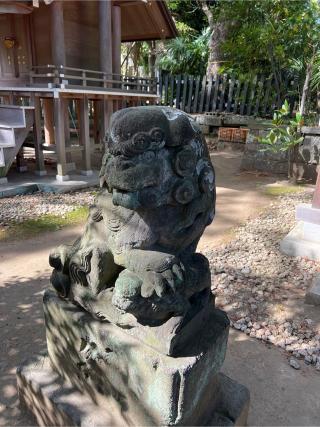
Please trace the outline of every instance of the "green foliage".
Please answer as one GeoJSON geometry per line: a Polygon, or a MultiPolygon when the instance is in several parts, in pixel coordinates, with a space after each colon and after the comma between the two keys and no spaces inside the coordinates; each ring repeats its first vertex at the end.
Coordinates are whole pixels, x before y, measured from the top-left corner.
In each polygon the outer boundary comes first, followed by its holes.
{"type": "Polygon", "coordinates": [[[196,34],[201,34],[203,30],[207,25],[206,17],[201,8],[197,0],[168,0],[167,4],[171,13],[175,20],[178,25],[181,23],[185,24],[187,27],[195,31],[196,34]]]}
{"type": "Polygon", "coordinates": [[[0,229],[0,240],[15,239],[20,239],[32,237],[42,232],[49,231],[57,231],[63,227],[78,224],[86,220],[88,216],[89,210],[87,206],[81,206],[61,216],[49,214],[42,215],[39,218],[26,220],[20,223],[12,222],[6,229],[0,229]]]}
{"type": "Polygon", "coordinates": [[[277,73],[284,68],[288,68],[292,59],[302,58],[307,61],[312,54],[314,45],[319,43],[319,8],[318,3],[312,0],[258,0],[252,1],[236,0],[231,2],[225,1],[220,2],[220,8],[216,10],[216,20],[226,19],[229,23],[229,27],[227,40],[223,48],[225,53],[225,59],[230,66],[242,70],[252,70],[277,73]]]}
{"type": "Polygon", "coordinates": [[[200,35],[195,35],[191,28],[190,29],[181,34],[181,36],[166,42],[165,51],[158,57],[157,65],[161,68],[174,74],[187,73],[193,75],[200,75],[205,73],[208,56],[208,51],[207,47],[210,34],[209,30],[205,29],[200,35]]]}
{"type": "Polygon", "coordinates": [[[264,150],[268,150],[274,152],[287,151],[291,149],[295,146],[303,141],[303,138],[298,131],[302,124],[302,118],[301,114],[297,113],[293,119],[289,119],[290,112],[289,105],[286,99],[280,110],[275,111],[272,122],[272,126],[268,134],[264,138],[260,138],[259,142],[265,146],[264,150]]]}
{"type": "MultiPolygon", "coordinates": [[[[218,0],[208,2],[215,22],[225,22],[228,29],[226,40],[222,48],[224,56],[223,68],[222,72],[229,72],[255,74],[261,73],[265,74],[276,73],[281,83],[282,78],[281,73],[282,69],[297,71],[292,62],[300,59],[304,65],[300,71],[298,77],[303,79],[305,66],[313,52],[314,47],[319,45],[320,19],[319,6],[317,0],[257,0],[253,1],[241,0],[218,0]]],[[[201,6],[201,1],[193,0],[170,0],[168,4],[179,28],[181,24],[186,26],[189,30],[193,30],[199,35],[209,26],[201,6]]],[[[167,46],[169,50],[170,63],[172,63],[172,56],[177,52],[176,61],[180,60],[179,49],[175,50],[170,42],[167,46]]],[[[207,52],[202,55],[197,54],[197,60],[203,61],[201,68],[206,69],[207,52]]],[[[185,30],[181,34],[184,46],[188,50],[190,40],[185,40],[185,30]]],[[[202,45],[203,49],[208,50],[208,45],[202,45]]],[[[184,61],[182,66],[188,67],[188,63],[184,61]]]]}
{"type": "Polygon", "coordinates": [[[279,196],[288,194],[301,192],[305,191],[304,187],[300,185],[299,186],[295,185],[281,186],[283,185],[273,185],[271,186],[267,186],[265,189],[265,193],[270,196],[279,196]]]}

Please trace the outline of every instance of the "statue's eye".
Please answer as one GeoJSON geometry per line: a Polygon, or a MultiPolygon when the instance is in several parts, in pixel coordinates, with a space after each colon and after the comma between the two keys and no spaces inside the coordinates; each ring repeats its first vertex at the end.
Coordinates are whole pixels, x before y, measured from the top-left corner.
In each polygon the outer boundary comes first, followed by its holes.
{"type": "Polygon", "coordinates": [[[149,140],[146,134],[142,133],[138,133],[134,135],[133,140],[133,147],[135,151],[142,152],[149,148],[149,140]]]}
{"type": "Polygon", "coordinates": [[[161,143],[162,142],[164,138],[164,134],[162,130],[160,128],[156,128],[152,130],[151,131],[150,133],[152,141],[157,143],[161,143]]]}

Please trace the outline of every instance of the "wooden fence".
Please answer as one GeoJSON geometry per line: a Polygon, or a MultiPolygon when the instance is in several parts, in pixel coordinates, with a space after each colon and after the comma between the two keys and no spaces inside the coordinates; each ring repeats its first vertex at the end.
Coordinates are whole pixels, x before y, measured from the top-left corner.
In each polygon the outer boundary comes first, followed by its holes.
{"type": "Polygon", "coordinates": [[[292,111],[297,100],[296,89],[296,83],[287,76],[284,78],[280,88],[273,76],[257,76],[250,81],[242,81],[233,76],[223,75],[219,75],[215,78],[206,76],[174,75],[164,71],[160,71],[159,76],[159,94],[161,104],[178,108],[188,113],[204,113],[208,112],[217,113],[229,113],[252,116],[267,117],[272,116],[274,110],[280,108],[286,98],[289,103],[292,111]]]}

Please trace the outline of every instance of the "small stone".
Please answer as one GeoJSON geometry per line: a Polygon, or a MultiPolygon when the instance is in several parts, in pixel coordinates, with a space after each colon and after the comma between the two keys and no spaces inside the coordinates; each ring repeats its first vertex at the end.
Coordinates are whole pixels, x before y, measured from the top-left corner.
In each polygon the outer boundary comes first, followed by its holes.
{"type": "Polygon", "coordinates": [[[241,269],[241,273],[245,275],[250,274],[251,270],[250,267],[246,266],[245,267],[241,269]]]}
{"type": "Polygon", "coordinates": [[[307,364],[311,364],[312,362],[312,357],[308,355],[306,355],[304,359],[305,363],[307,364]]]}
{"type": "Polygon", "coordinates": [[[301,367],[297,359],[296,359],[292,357],[289,360],[289,362],[290,366],[297,370],[299,370],[301,367]]]}

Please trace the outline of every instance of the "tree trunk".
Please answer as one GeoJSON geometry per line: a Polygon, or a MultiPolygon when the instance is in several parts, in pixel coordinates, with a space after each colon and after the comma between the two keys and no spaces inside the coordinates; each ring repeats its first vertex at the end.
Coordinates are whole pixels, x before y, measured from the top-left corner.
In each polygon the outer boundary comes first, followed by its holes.
{"type": "Polygon", "coordinates": [[[215,76],[218,74],[221,67],[221,63],[223,58],[221,47],[222,43],[226,40],[227,33],[226,22],[223,21],[219,22],[214,22],[213,14],[210,8],[205,1],[200,1],[199,3],[201,7],[207,18],[209,26],[211,32],[208,46],[209,52],[206,74],[215,76]]]}
{"type": "Polygon", "coordinates": [[[312,76],[312,72],[313,66],[314,57],[312,57],[312,58],[308,64],[307,63],[306,75],[303,87],[302,95],[300,105],[299,111],[302,116],[305,114],[305,106],[307,98],[308,88],[309,90],[309,84],[312,76]]]}
{"type": "Polygon", "coordinates": [[[149,74],[151,78],[154,78],[155,76],[155,72],[156,54],[156,46],[155,41],[150,41],[149,43],[148,41],[149,47],[148,66],[149,70],[149,74]]]}
{"type": "Polygon", "coordinates": [[[317,108],[318,122],[318,126],[320,126],[320,92],[318,89],[317,94],[317,108]]]}
{"type": "Polygon", "coordinates": [[[276,65],[273,54],[273,46],[271,45],[269,45],[268,49],[270,62],[271,64],[272,70],[274,77],[277,94],[277,103],[278,105],[281,99],[281,83],[280,85],[281,79],[281,72],[279,72],[279,68],[276,65]]]}

